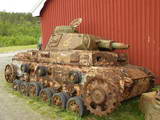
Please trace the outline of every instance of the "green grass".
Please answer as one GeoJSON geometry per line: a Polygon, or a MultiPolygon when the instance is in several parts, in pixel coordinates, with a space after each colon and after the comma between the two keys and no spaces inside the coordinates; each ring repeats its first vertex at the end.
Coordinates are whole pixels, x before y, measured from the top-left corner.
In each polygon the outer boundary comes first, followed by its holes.
{"type": "Polygon", "coordinates": [[[37,48],[36,47],[36,45],[28,45],[26,46],[16,46],[4,47],[0,47],[0,53],[12,52],[20,50],[33,49],[37,48]]]}
{"type": "Polygon", "coordinates": [[[144,120],[144,116],[140,111],[138,107],[139,103],[139,97],[137,97],[133,99],[123,102],[118,108],[117,110],[110,115],[102,117],[100,117],[90,114],[86,114],[83,118],[79,117],[73,113],[68,111],[64,110],[61,109],[56,106],[49,106],[48,103],[45,103],[38,98],[34,98],[28,97],[22,95],[18,92],[11,89],[11,84],[6,83],[6,88],[8,91],[8,92],[13,94],[19,97],[25,101],[32,109],[38,112],[43,115],[49,116],[50,118],[55,119],[62,118],[64,120],[144,120]]]}
{"type": "Polygon", "coordinates": [[[155,91],[160,90],[160,85],[156,85],[152,90],[153,91],[155,91]]]}

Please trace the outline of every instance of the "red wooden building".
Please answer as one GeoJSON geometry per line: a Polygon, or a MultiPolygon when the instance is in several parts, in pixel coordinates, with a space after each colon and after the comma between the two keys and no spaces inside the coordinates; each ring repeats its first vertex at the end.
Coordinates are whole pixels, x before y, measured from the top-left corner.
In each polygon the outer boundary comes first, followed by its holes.
{"type": "Polygon", "coordinates": [[[158,80],[160,84],[160,0],[42,0],[35,10],[33,14],[35,16],[40,16],[42,32],[43,42],[43,48],[47,43],[49,38],[55,26],[60,25],[68,25],[72,19],[79,18],[79,17],[83,18],[83,22],[79,28],[79,31],[83,33],[87,33],[96,35],[104,37],[104,38],[126,43],[131,46],[127,52],[129,53],[129,57],[130,63],[144,66],[148,68],[154,72],[158,76],[158,80]]]}

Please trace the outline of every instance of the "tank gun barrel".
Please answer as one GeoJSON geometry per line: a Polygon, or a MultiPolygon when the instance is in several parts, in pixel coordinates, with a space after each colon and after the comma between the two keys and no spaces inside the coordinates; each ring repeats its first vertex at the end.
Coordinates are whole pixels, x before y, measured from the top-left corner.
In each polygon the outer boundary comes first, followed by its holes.
{"type": "Polygon", "coordinates": [[[116,49],[128,49],[129,47],[129,45],[123,43],[117,42],[110,40],[98,40],[97,42],[98,48],[103,49],[113,50],[116,49]]]}
{"type": "Polygon", "coordinates": [[[129,45],[122,43],[117,42],[113,42],[112,45],[113,48],[116,49],[128,49],[129,47],[129,45]]]}

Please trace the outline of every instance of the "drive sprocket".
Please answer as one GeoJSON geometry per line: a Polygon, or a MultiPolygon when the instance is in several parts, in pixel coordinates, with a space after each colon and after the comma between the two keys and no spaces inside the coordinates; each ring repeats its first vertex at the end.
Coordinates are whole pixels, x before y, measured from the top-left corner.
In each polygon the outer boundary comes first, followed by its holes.
{"type": "Polygon", "coordinates": [[[119,103],[118,98],[118,94],[120,94],[116,91],[118,91],[116,87],[107,81],[102,79],[96,78],[94,78],[87,81],[84,86],[84,103],[89,111],[94,114],[100,116],[106,115],[110,113],[116,108],[119,103]]]}

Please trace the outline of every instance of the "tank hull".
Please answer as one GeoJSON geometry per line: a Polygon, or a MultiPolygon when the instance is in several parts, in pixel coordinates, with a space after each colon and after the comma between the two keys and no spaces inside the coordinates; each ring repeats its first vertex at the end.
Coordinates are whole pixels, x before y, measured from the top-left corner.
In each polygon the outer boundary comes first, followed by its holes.
{"type": "MultiPolygon", "coordinates": [[[[122,97],[120,101],[122,101],[139,95],[147,91],[151,88],[151,84],[150,84],[152,80],[152,76],[149,75],[140,69],[140,67],[135,66],[128,64],[124,66],[110,66],[106,67],[96,66],[83,66],[55,64],[41,63],[34,62],[20,61],[14,60],[12,64],[16,66],[17,66],[17,71],[20,71],[20,68],[21,64],[29,64],[35,69],[29,74],[30,80],[28,81],[26,80],[28,82],[40,82],[47,87],[53,87],[55,86],[50,86],[49,83],[55,80],[61,81],[60,82],[63,87],[63,84],[68,83],[66,84],[70,83],[72,84],[68,77],[70,71],[77,71],[81,72],[82,76],[82,79],[80,83],[78,84],[83,88],[88,79],[89,80],[93,78],[103,79],[105,81],[113,83],[117,86],[123,97],[122,97]],[[43,66],[49,69],[49,75],[44,77],[40,77],[36,76],[36,68],[39,66],[43,66]],[[48,79],[48,82],[45,81],[48,79]]],[[[83,91],[81,90],[80,94],[77,95],[83,95],[83,91]]],[[[25,80],[23,77],[23,76],[19,78],[25,80]]],[[[16,74],[24,74],[20,72],[16,74]]]]}
{"type": "MultiPolygon", "coordinates": [[[[58,93],[64,93],[71,97],[80,96],[84,104],[90,112],[96,115],[102,116],[110,113],[114,111],[122,101],[129,99],[136,96],[140,95],[145,92],[146,92],[152,87],[154,78],[152,74],[146,69],[142,67],[137,66],[128,64],[127,58],[122,55],[120,62],[119,60],[120,55],[116,53],[109,52],[95,51],[79,51],[73,50],[75,51],[60,51],[56,52],[42,51],[31,51],[24,53],[20,53],[13,57],[12,64],[14,66],[16,75],[16,79],[20,80],[28,84],[37,83],[40,87],[39,93],[36,93],[36,97],[41,94],[40,90],[42,91],[48,89],[54,90],[58,93]],[[79,61],[74,55],[79,56],[79,61]],[[100,55],[102,58],[99,60],[100,55]],[[107,107],[101,107],[105,105],[107,107]],[[71,57],[74,56],[74,59],[71,57]]],[[[34,90],[30,87],[24,91],[26,91],[25,95],[26,93],[31,95],[34,90]]]]}

